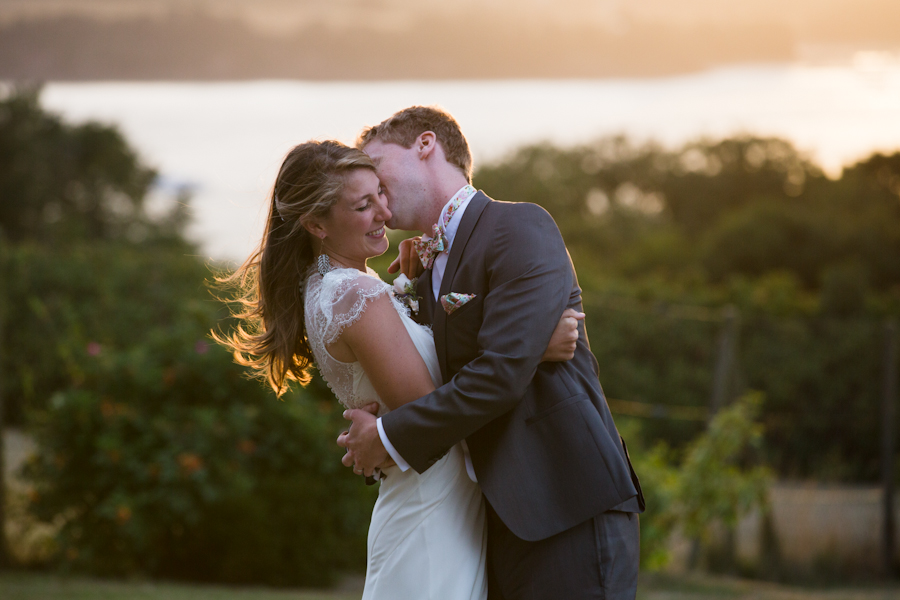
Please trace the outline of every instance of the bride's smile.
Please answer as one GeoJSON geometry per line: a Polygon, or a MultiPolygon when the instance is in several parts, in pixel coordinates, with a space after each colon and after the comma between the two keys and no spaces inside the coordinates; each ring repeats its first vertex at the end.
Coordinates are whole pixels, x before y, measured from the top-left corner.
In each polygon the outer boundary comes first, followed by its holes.
{"type": "Polygon", "coordinates": [[[327,254],[339,264],[365,271],[366,259],[383,254],[389,248],[389,242],[385,234],[385,224],[392,216],[379,180],[372,169],[359,168],[351,171],[345,176],[343,188],[340,198],[324,218],[310,220],[308,227],[315,237],[321,240],[320,252],[327,254]]]}

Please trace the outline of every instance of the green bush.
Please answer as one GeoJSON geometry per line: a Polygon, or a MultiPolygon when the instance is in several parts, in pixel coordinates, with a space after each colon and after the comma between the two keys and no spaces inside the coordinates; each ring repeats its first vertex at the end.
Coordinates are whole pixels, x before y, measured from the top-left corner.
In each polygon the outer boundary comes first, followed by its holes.
{"type": "Polygon", "coordinates": [[[27,470],[34,484],[32,511],[45,521],[63,524],[58,537],[58,560],[69,569],[100,574],[143,574],[199,580],[311,585],[329,582],[339,569],[361,568],[364,563],[366,525],[375,493],[339,464],[341,453],[334,441],[343,424],[338,403],[321,381],[278,401],[260,382],[249,379],[226,351],[208,340],[209,331],[227,312],[204,285],[210,269],[176,243],[137,247],[118,243],[72,244],[66,254],[25,243],[11,249],[5,261],[9,277],[7,347],[3,362],[8,397],[37,438],[40,452],[27,470]]]}
{"type": "MultiPolygon", "coordinates": [[[[782,477],[851,482],[878,481],[880,470],[881,401],[883,374],[883,321],[873,318],[832,318],[815,314],[808,297],[790,274],[771,274],[761,281],[737,285],[729,297],[738,302],[740,315],[736,354],[728,385],[729,396],[750,388],[765,392],[761,417],[766,426],[764,456],[782,477]]],[[[604,390],[610,399],[647,403],[660,407],[657,415],[642,419],[637,433],[650,445],[659,440],[679,449],[703,431],[704,422],[669,417],[663,410],[672,407],[689,407],[701,411],[711,403],[718,339],[723,326],[719,311],[709,308],[648,300],[639,288],[626,295],[621,287],[616,294],[588,294],[586,326],[604,390]]],[[[665,288],[655,290],[656,297],[667,297],[665,288]]]]}
{"type": "Polygon", "coordinates": [[[40,452],[26,470],[34,485],[32,511],[49,521],[63,516],[59,539],[59,560],[68,568],[104,575],[142,574],[190,579],[280,585],[319,585],[331,582],[338,570],[358,568],[364,564],[366,526],[374,493],[340,464],[341,450],[333,443],[342,426],[339,407],[322,385],[291,394],[281,402],[255,381],[247,380],[226,351],[198,336],[195,326],[161,331],[127,349],[102,348],[85,363],[82,384],[52,397],[50,409],[35,423],[40,452]]]}
{"type": "Polygon", "coordinates": [[[680,451],[674,451],[662,442],[647,451],[631,451],[635,467],[641,478],[648,508],[641,521],[641,548],[643,568],[651,570],[663,567],[668,561],[667,545],[671,534],[677,530],[690,539],[696,539],[707,547],[711,544],[714,528],[720,525],[732,531],[741,516],[756,508],[765,509],[772,472],[761,464],[762,454],[763,428],[758,419],[762,404],[761,394],[749,394],[721,411],[712,419],[707,430],[680,451]]]}
{"type": "MultiPolygon", "coordinates": [[[[522,148],[497,162],[479,167],[474,181],[498,199],[539,203],[550,212],[559,226],[580,276],[592,349],[598,359],[602,384],[610,398],[657,405],[656,417],[666,417],[667,407],[683,407],[694,413],[711,402],[722,309],[730,303],[741,313],[736,356],[728,385],[728,397],[753,388],[765,393],[766,454],[781,476],[861,482],[878,480],[882,329],[885,316],[900,316],[900,154],[874,156],[846,168],[838,179],[825,178],[819,169],[785,140],[744,137],[721,140],[699,140],[671,150],[651,144],[639,146],[620,136],[566,149],[543,144],[522,148]]],[[[702,423],[676,419],[645,418],[639,431],[648,441],[661,440],[681,448],[702,431],[702,423]]]]}
{"type": "Polygon", "coordinates": [[[156,177],[116,128],[96,123],[70,124],[40,108],[39,89],[0,90],[0,329],[0,395],[4,400],[4,422],[30,426],[40,448],[26,471],[33,485],[29,508],[35,515],[59,527],[56,557],[68,569],[108,575],[142,574],[193,579],[281,585],[312,585],[330,582],[338,570],[363,567],[366,528],[375,492],[342,466],[335,438],[344,425],[336,400],[320,381],[279,401],[258,382],[248,380],[226,351],[210,343],[208,333],[227,313],[205,286],[212,273],[183,234],[188,221],[186,192],[181,189],[167,214],[148,215],[145,201],[156,177]]]}
{"type": "MultiPolygon", "coordinates": [[[[592,350],[599,363],[600,380],[607,395],[612,399],[668,406],[692,406],[702,409],[709,405],[715,356],[715,343],[718,323],[683,319],[667,313],[665,305],[652,306],[639,300],[595,295],[586,307],[587,317],[585,321],[592,350]]],[[[681,447],[703,431],[706,423],[688,420],[659,419],[646,419],[642,424],[640,433],[646,440],[664,440],[672,446],[681,447]]]]}
{"type": "Polygon", "coordinates": [[[207,330],[222,312],[219,303],[213,301],[204,282],[210,275],[208,267],[194,256],[187,244],[165,243],[136,246],[113,242],[103,243],[73,243],[63,251],[29,243],[7,247],[0,266],[0,298],[6,306],[6,325],[3,329],[3,351],[0,355],[0,384],[6,407],[6,422],[23,423],[28,412],[44,410],[53,394],[85,381],[85,364],[91,352],[137,347],[153,331],[191,325],[197,333],[207,330]]]}
{"type": "Polygon", "coordinates": [[[828,481],[870,482],[878,480],[880,471],[883,363],[883,327],[880,321],[872,319],[774,318],[764,315],[749,315],[744,319],[739,352],[739,362],[747,387],[766,390],[763,417],[766,428],[766,454],[768,461],[784,478],[813,478],[828,481]]]}

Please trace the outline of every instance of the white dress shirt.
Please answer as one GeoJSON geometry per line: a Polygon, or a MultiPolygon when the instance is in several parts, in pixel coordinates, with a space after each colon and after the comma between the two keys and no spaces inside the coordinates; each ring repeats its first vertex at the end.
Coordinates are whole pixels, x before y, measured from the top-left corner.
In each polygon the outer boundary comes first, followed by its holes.
{"type": "MultiPolygon", "coordinates": [[[[436,257],[432,269],[432,289],[435,301],[437,301],[441,284],[455,236],[464,213],[472,197],[478,192],[474,191],[462,201],[444,230],[447,241],[447,248],[436,257]]],[[[400,469],[405,472],[410,466],[395,449],[386,435],[380,417],[376,422],[378,433],[384,447],[400,469]]],[[[473,482],[477,481],[466,441],[462,439],[461,444],[465,457],[465,463],[468,476],[473,482]]],[[[443,208],[438,220],[439,223],[443,221],[444,216],[450,205],[450,200],[443,208]]]]}

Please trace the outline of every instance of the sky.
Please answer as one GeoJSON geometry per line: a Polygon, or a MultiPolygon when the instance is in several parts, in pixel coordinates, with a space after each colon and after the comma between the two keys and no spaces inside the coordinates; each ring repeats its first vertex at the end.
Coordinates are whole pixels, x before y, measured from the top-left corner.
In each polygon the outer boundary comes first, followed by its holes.
{"type": "Polygon", "coordinates": [[[344,80],[649,77],[697,72],[726,65],[802,61],[820,63],[851,62],[859,50],[900,52],[900,3],[896,0],[452,0],[111,0],[0,0],[0,79],[87,81],[110,80],[239,80],[266,79],[344,80]]]}
{"type": "Polygon", "coordinates": [[[725,30],[754,22],[787,27],[799,43],[869,43],[877,45],[896,45],[900,40],[896,18],[900,13],[900,4],[894,0],[753,0],[740,2],[732,0],[452,0],[276,0],[81,0],[0,0],[0,22],[64,15],[86,15],[109,19],[196,12],[243,19],[264,31],[285,33],[307,25],[325,25],[331,27],[401,30],[413,26],[417,17],[463,15],[476,19],[493,15],[503,15],[510,19],[522,19],[546,25],[590,26],[613,33],[625,33],[638,22],[662,23],[674,28],[710,25],[725,30]]]}

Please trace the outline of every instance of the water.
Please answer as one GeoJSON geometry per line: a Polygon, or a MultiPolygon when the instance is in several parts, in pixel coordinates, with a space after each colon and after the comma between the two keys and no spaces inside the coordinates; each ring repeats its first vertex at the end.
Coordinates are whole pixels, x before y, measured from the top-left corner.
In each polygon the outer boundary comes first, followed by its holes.
{"type": "Polygon", "coordinates": [[[545,140],[566,146],[621,132],[638,141],[652,138],[670,147],[701,136],[719,138],[738,133],[779,136],[790,140],[830,174],[839,174],[841,167],[877,151],[892,152],[900,148],[900,62],[872,53],[859,55],[853,63],[834,66],[774,65],[730,67],[691,75],[660,78],[555,81],[333,82],[272,81],[213,83],[48,83],[42,104],[75,122],[90,119],[117,124],[148,163],[158,168],[163,176],[159,198],[166,198],[166,191],[186,183],[194,187],[192,236],[201,242],[204,253],[218,259],[242,259],[252,250],[261,235],[268,194],[282,157],[294,144],[312,138],[335,138],[351,144],[363,125],[375,124],[398,109],[415,104],[440,104],[456,116],[471,143],[476,163],[495,160],[520,145],[545,140]]]}

